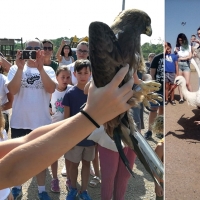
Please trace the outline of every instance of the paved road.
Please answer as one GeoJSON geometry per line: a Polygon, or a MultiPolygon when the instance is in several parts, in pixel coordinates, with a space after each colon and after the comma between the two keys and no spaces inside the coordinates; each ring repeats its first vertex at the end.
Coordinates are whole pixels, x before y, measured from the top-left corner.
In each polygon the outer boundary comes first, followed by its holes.
{"type": "MultiPolygon", "coordinates": [[[[150,200],[154,200],[155,198],[154,188],[154,184],[151,177],[147,173],[141,163],[136,158],[136,162],[133,169],[135,174],[135,178],[131,177],[129,181],[125,198],[125,200],[144,200],[142,199],[150,200]]],[[[46,182],[46,189],[52,199],[53,200],[65,200],[66,198],[67,192],[65,187],[65,183],[66,179],[60,175],[60,173],[64,164],[64,159],[60,157],[58,165],[59,164],[58,170],[61,190],[62,191],[58,194],[54,193],[50,191],[51,171],[49,167],[47,171],[46,182]]],[[[23,184],[23,196],[18,200],[25,200],[30,199],[28,200],[33,200],[37,199],[37,186],[35,178],[28,180],[27,182],[23,184]]],[[[92,188],[88,187],[88,191],[91,196],[93,200],[100,200],[101,198],[100,189],[100,185],[96,188],[92,188]]],[[[154,136],[153,135],[153,139],[149,142],[153,149],[154,149],[157,143],[158,139],[154,136]]],[[[147,110],[144,114],[145,126],[147,128],[148,120],[148,114],[147,110]]],[[[79,169],[78,186],[81,182],[80,177],[80,167],[79,169]]],[[[147,129],[145,129],[142,132],[144,133],[147,129]]]]}
{"type": "MultiPolygon", "coordinates": [[[[200,159],[200,126],[195,125],[194,122],[196,120],[200,120],[200,111],[195,107],[188,106],[186,101],[184,104],[178,104],[178,101],[176,107],[169,104],[165,107],[165,131],[166,135],[165,140],[165,171],[166,169],[165,180],[166,185],[165,192],[165,200],[179,200],[200,199],[200,159]]],[[[198,88],[198,77],[196,72],[191,72],[191,80],[193,91],[196,91],[198,88]]],[[[179,100],[178,90],[176,89],[175,93],[176,95],[176,99],[179,100]]]]}

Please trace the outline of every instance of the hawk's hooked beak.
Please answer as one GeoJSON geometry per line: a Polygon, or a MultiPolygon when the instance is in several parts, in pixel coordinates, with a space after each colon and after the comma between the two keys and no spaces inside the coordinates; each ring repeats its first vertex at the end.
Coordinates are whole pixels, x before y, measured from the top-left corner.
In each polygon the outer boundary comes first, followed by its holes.
{"type": "Polygon", "coordinates": [[[150,25],[146,27],[146,32],[144,33],[148,36],[151,36],[152,34],[152,30],[151,25],[150,25]]]}

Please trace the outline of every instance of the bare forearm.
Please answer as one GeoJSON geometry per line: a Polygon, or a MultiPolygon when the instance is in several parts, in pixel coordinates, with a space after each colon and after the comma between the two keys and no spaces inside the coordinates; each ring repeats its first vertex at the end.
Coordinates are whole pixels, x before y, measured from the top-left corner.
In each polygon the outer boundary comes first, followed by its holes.
{"type": "Polygon", "coordinates": [[[20,69],[18,68],[16,73],[12,80],[8,83],[7,87],[10,93],[13,95],[17,94],[19,92],[21,85],[22,75],[23,69],[20,69]]]}
{"type": "Polygon", "coordinates": [[[1,109],[2,111],[7,110],[11,108],[12,108],[12,102],[8,102],[6,103],[1,106],[1,109]]]}
{"type": "Polygon", "coordinates": [[[41,71],[40,69],[40,73],[42,81],[42,82],[44,86],[45,91],[51,94],[52,93],[54,92],[56,87],[56,83],[50,78],[44,70],[43,68],[41,71]]]}
{"type": "MultiPolygon", "coordinates": [[[[63,124],[43,135],[14,149],[7,155],[4,158],[0,163],[0,168],[2,169],[0,172],[0,188],[10,187],[12,185],[16,185],[21,184],[41,171],[50,165],[61,156],[82,140],[94,130],[95,126],[84,116],[81,113],[75,116],[66,120],[63,124]],[[59,146],[59,148],[52,148],[52,146],[59,146]],[[40,161],[42,157],[42,163],[40,161]],[[8,167],[3,167],[5,165],[8,167]],[[37,163],[37,165],[34,164],[37,163]]],[[[48,127],[46,131],[49,131],[48,127]]],[[[45,130],[45,126],[43,130],[45,130]]]]}

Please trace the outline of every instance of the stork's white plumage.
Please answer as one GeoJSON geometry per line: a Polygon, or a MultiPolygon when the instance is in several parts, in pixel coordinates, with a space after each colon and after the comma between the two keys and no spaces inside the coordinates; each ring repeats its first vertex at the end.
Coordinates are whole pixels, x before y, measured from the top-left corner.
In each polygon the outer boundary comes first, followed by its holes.
{"type": "Polygon", "coordinates": [[[198,91],[194,92],[192,92],[188,91],[188,90],[186,86],[186,81],[184,77],[182,76],[177,76],[175,79],[174,83],[179,86],[180,86],[180,88],[182,92],[185,99],[187,100],[188,104],[192,106],[196,106],[200,107],[200,88],[198,91]]]}

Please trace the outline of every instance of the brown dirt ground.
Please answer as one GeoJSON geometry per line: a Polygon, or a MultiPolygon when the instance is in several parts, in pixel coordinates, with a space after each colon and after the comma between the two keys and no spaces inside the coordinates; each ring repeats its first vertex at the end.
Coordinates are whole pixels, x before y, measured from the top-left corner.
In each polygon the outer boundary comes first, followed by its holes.
{"type": "MultiPolygon", "coordinates": [[[[200,199],[200,189],[199,185],[200,175],[200,166],[199,168],[200,160],[200,125],[198,126],[194,124],[194,121],[200,120],[200,110],[195,107],[188,106],[187,101],[182,104],[178,104],[179,97],[178,89],[175,90],[176,107],[169,104],[165,107],[165,131],[166,135],[165,142],[165,200],[177,200],[200,199]]],[[[196,72],[191,72],[191,82],[193,91],[198,90],[198,76],[196,72]]]]}

